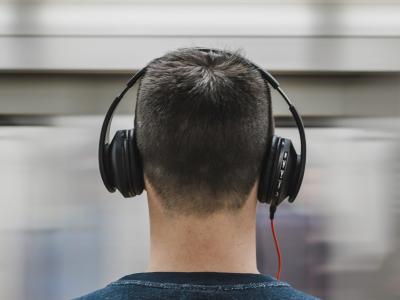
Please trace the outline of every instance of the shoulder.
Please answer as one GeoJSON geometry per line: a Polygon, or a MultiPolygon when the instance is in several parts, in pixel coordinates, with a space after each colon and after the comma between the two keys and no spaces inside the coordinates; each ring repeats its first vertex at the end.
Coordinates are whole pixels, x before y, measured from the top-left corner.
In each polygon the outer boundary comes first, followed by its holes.
{"type": "Polygon", "coordinates": [[[106,287],[102,289],[101,289],[77,298],[73,298],[72,300],[90,300],[103,299],[107,299],[106,296],[108,293],[110,288],[106,287]]]}
{"type": "Polygon", "coordinates": [[[77,298],[71,299],[74,300],[94,300],[105,299],[112,300],[116,299],[120,300],[131,299],[135,295],[135,291],[130,290],[132,289],[127,290],[123,288],[123,286],[116,285],[112,284],[110,284],[105,287],[83,296],[77,298]]]}
{"type": "Polygon", "coordinates": [[[271,281],[261,282],[243,285],[236,285],[228,287],[225,291],[231,291],[235,293],[238,298],[236,299],[253,299],[282,300],[321,300],[315,297],[293,288],[291,285],[286,282],[280,281],[274,279],[271,281]]]}
{"type": "Polygon", "coordinates": [[[287,286],[278,286],[267,291],[268,295],[271,299],[276,299],[287,300],[291,299],[302,300],[318,300],[320,299],[293,288],[289,285],[285,285],[287,286]]]}

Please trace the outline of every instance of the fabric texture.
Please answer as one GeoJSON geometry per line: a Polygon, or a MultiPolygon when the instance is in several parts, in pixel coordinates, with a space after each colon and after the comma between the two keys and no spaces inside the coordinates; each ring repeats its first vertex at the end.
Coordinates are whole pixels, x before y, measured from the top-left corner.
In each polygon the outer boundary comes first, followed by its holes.
{"type": "Polygon", "coordinates": [[[139,273],[126,276],[108,285],[104,288],[74,300],[96,300],[100,299],[115,300],[150,299],[241,299],[266,299],[273,300],[277,299],[286,300],[291,300],[296,299],[303,300],[318,299],[294,289],[286,282],[278,281],[271,277],[259,274],[224,273],[202,272],[194,273],[174,272],[151,272],[147,273],[139,273]]]}

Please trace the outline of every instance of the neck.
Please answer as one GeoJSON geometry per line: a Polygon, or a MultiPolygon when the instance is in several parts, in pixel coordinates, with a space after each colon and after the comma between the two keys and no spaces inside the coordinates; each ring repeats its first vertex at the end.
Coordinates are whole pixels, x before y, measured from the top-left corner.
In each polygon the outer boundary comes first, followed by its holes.
{"type": "Polygon", "coordinates": [[[228,212],[216,213],[206,217],[180,216],[165,215],[157,200],[149,198],[150,220],[150,260],[147,272],[218,272],[241,273],[258,273],[256,262],[255,223],[256,215],[256,202],[249,199],[240,211],[233,213],[228,212]]]}

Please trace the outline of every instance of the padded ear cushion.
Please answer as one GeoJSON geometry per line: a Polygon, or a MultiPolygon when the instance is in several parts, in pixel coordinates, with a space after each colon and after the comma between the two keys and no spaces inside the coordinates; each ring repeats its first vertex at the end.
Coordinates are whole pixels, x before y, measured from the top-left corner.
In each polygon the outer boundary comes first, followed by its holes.
{"type": "Polygon", "coordinates": [[[266,154],[262,163],[261,173],[259,181],[258,194],[258,198],[260,202],[265,203],[270,203],[270,199],[269,199],[268,195],[270,188],[272,175],[274,168],[275,163],[276,165],[276,159],[277,149],[281,138],[273,134],[269,149],[266,154]]]}
{"type": "Polygon", "coordinates": [[[102,179],[104,184],[109,192],[115,192],[116,189],[114,181],[110,164],[110,145],[108,144],[102,144],[99,148],[99,166],[101,177],[102,179]]]}
{"type": "Polygon", "coordinates": [[[133,197],[134,195],[134,185],[132,175],[132,160],[130,152],[130,146],[132,138],[131,138],[130,134],[130,130],[125,130],[124,141],[123,146],[124,148],[123,153],[124,151],[123,158],[125,163],[126,171],[126,175],[125,175],[127,179],[126,186],[124,197],[133,197]]]}
{"type": "Polygon", "coordinates": [[[130,129],[132,130],[128,130],[128,147],[129,159],[130,173],[131,183],[132,187],[131,190],[134,195],[138,195],[142,193],[144,188],[143,168],[141,159],[136,140],[136,133],[134,129],[130,129]]]}

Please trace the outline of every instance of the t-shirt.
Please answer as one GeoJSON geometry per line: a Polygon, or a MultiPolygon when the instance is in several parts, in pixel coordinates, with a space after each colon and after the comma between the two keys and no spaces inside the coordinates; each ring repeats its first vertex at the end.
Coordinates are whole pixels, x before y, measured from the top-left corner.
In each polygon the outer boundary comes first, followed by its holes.
{"type": "Polygon", "coordinates": [[[150,272],[146,273],[138,273],[129,275],[109,284],[104,288],[77,299],[75,300],[95,300],[100,299],[115,300],[148,299],[245,299],[249,300],[256,299],[278,299],[282,300],[291,299],[307,300],[316,298],[294,289],[286,282],[278,281],[271,277],[259,274],[231,273],[201,272],[150,272]]]}

